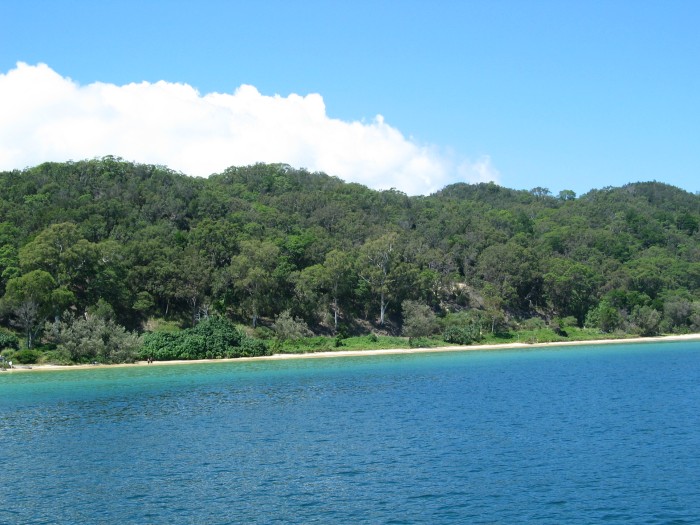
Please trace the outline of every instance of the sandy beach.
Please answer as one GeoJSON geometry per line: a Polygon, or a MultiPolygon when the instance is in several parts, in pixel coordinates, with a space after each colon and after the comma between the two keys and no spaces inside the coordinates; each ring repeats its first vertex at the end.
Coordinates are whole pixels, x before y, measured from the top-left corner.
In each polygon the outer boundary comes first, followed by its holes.
{"type": "Polygon", "coordinates": [[[448,352],[481,351],[492,351],[523,348],[557,347],[591,345],[601,345],[682,341],[695,340],[700,341],[700,333],[653,337],[645,337],[622,339],[606,339],[582,341],[571,341],[540,343],[516,343],[485,345],[450,346],[431,348],[407,348],[360,350],[346,350],[291,354],[275,354],[270,356],[216,359],[189,360],[155,361],[149,364],[145,361],[139,361],[134,363],[105,365],[100,364],[62,365],[41,364],[37,365],[17,365],[0,373],[17,373],[68,370],[85,370],[101,368],[133,367],[138,366],[165,366],[210,363],[237,362],[272,360],[306,359],[331,358],[382,355],[448,352]]]}

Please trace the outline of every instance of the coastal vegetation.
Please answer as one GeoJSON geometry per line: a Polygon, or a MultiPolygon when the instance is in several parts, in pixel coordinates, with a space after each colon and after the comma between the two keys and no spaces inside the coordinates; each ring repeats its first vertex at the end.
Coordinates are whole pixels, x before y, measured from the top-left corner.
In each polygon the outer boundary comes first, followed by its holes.
{"type": "Polygon", "coordinates": [[[252,356],[286,352],[500,342],[536,342],[700,331],[700,196],[656,181],[593,190],[579,197],[567,189],[554,196],[548,189],[512,190],[491,183],[451,185],[432,195],[410,197],[394,189],[377,191],[330,176],[280,164],[233,167],[207,178],[190,177],[167,168],[109,158],[50,164],[0,173],[0,352],[18,362],[121,362],[139,359],[183,359],[252,356]]]}

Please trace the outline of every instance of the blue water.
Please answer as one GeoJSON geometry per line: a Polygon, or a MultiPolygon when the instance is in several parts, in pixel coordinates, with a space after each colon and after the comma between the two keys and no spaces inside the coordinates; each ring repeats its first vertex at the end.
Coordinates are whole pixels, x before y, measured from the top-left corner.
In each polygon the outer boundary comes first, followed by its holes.
{"type": "Polygon", "coordinates": [[[323,359],[248,362],[0,374],[0,524],[47,524],[400,523],[690,524],[700,522],[700,342],[673,343],[323,359]]]}

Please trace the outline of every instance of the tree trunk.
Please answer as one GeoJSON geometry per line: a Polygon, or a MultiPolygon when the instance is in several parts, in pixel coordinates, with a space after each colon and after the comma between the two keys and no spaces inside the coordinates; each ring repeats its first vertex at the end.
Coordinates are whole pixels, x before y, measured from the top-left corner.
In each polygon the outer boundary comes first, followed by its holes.
{"type": "Polygon", "coordinates": [[[191,323],[193,327],[197,324],[197,298],[196,296],[194,297],[190,297],[189,300],[190,303],[192,308],[191,311],[191,323]]]}
{"type": "Polygon", "coordinates": [[[336,299],[333,306],[334,312],[334,331],[337,332],[338,328],[338,314],[337,299],[336,299]]]}
{"type": "Polygon", "coordinates": [[[380,325],[383,326],[384,324],[385,314],[388,304],[385,300],[385,296],[384,292],[381,292],[380,297],[380,325]]]}

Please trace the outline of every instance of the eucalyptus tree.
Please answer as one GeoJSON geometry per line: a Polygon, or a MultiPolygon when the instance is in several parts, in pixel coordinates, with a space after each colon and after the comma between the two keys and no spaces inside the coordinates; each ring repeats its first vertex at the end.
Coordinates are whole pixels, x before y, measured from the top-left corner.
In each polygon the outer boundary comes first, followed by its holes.
{"type": "Polygon", "coordinates": [[[280,250],[275,244],[269,241],[248,240],[240,242],[240,253],[232,258],[228,271],[230,279],[230,284],[246,315],[251,318],[252,326],[256,327],[260,317],[274,299],[275,286],[277,282],[274,273],[279,261],[280,250]]]}
{"type": "Polygon", "coordinates": [[[2,302],[3,310],[15,316],[16,323],[24,332],[26,339],[26,344],[28,348],[32,347],[36,336],[42,328],[45,322],[52,314],[58,316],[74,299],[73,294],[64,287],[58,287],[56,282],[50,274],[43,270],[33,270],[27,273],[9,280],[7,284],[6,292],[2,302]]]}
{"type": "Polygon", "coordinates": [[[595,304],[599,278],[598,274],[591,268],[584,264],[561,258],[553,258],[547,264],[548,270],[544,275],[544,289],[549,305],[556,314],[563,317],[570,315],[575,316],[580,326],[584,323],[588,310],[595,304]]]}
{"type": "Polygon", "coordinates": [[[296,284],[297,294],[302,297],[306,297],[308,302],[321,301],[329,305],[333,316],[333,329],[337,332],[343,304],[352,288],[353,280],[353,258],[348,252],[337,250],[332,250],[326,256],[323,263],[306,267],[300,273],[296,284]]]}
{"type": "Polygon", "coordinates": [[[360,279],[366,283],[371,291],[379,300],[379,324],[384,325],[387,308],[393,296],[397,279],[396,270],[398,261],[397,250],[398,234],[391,232],[377,238],[366,242],[360,249],[357,262],[360,279]]]}

